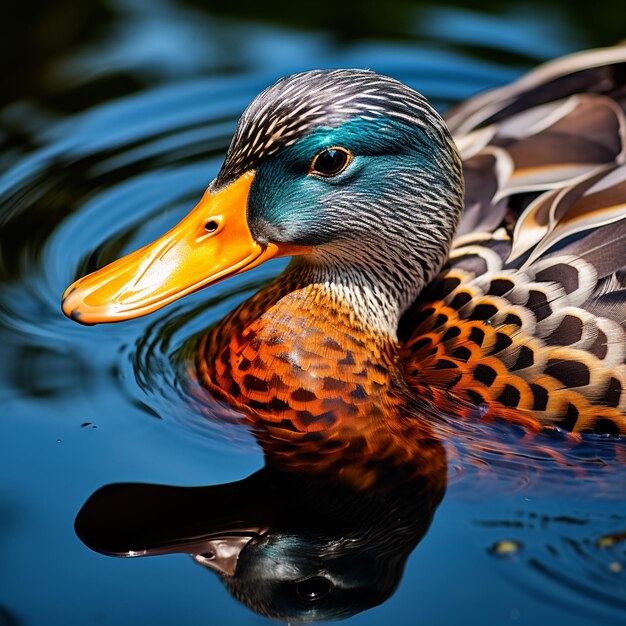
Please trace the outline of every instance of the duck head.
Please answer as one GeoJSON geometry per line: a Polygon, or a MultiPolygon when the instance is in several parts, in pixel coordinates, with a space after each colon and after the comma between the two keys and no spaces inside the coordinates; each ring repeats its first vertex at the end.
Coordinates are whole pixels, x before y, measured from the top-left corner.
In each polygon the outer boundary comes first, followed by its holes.
{"type": "Polygon", "coordinates": [[[182,221],[160,239],[73,283],[63,296],[63,310],[68,317],[85,324],[125,320],[147,314],[191,292],[258,265],[275,256],[296,256],[299,267],[313,279],[340,284],[348,291],[358,286],[359,296],[353,297],[366,316],[375,308],[386,323],[392,325],[444,263],[463,205],[463,183],[460,159],[445,124],[423,96],[394,79],[364,70],[310,71],[281,79],[257,96],[242,115],[223,166],[197,206],[182,221]]]}

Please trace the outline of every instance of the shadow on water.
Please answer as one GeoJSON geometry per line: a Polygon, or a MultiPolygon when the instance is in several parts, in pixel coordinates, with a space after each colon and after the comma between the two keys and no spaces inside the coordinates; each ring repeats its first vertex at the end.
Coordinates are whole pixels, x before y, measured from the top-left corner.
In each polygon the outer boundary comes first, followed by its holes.
{"type": "Polygon", "coordinates": [[[120,556],[184,553],[217,574],[234,597],[261,614],[294,620],[348,617],[360,624],[399,623],[497,624],[548,621],[576,626],[622,623],[626,605],[624,475],[611,471],[615,442],[600,438],[575,443],[554,433],[528,442],[521,431],[492,424],[440,423],[428,436],[429,464],[415,438],[402,447],[402,472],[381,472],[367,485],[353,483],[335,469],[315,473],[304,456],[282,449],[243,422],[241,414],[207,398],[189,379],[189,355],[200,332],[223,317],[285,267],[277,260],[149,317],[118,326],[82,328],[68,322],[59,311],[60,293],[76,278],[156,238],[188,211],[217,171],[239,115],[254,95],[280,75],[313,67],[368,67],[394,76],[424,93],[441,109],[487,87],[505,83],[538,62],[578,48],[611,43],[625,34],[609,0],[582,5],[562,2],[360,3],[357,13],[348,3],[238,3],[236,10],[192,0],[74,2],[57,0],[16,4],[0,21],[0,69],[4,81],[0,99],[0,454],[3,460],[0,513],[0,624],[175,623],[250,623],[253,619],[185,558],[117,560],[101,558],[75,539],[72,521],[81,540],[97,552],[120,556]]]}

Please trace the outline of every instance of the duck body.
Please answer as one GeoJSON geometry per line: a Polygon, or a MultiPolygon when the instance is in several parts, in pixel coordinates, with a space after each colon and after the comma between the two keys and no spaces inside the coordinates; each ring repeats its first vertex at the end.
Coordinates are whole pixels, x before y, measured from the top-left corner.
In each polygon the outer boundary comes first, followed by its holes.
{"type": "Polygon", "coordinates": [[[400,371],[399,343],[378,332],[369,331],[355,316],[335,287],[305,280],[297,262],[293,268],[239,307],[203,337],[196,353],[196,368],[199,381],[212,395],[240,408],[249,421],[265,453],[267,463],[307,472],[339,474],[353,486],[368,488],[385,476],[404,480],[427,473],[434,467],[439,448],[438,440],[426,421],[413,419],[417,411],[424,416],[433,411],[413,396],[400,371]]]}
{"type": "Polygon", "coordinates": [[[416,435],[411,413],[431,414],[433,406],[452,414],[509,419],[531,427],[554,426],[570,431],[626,434],[626,120],[626,46],[582,54],[544,66],[512,85],[478,97],[447,117],[459,150],[439,117],[420,95],[392,79],[357,70],[315,71],[283,79],[262,93],[243,114],[222,170],[194,211],[161,240],[75,283],[66,293],[63,307],[68,316],[86,323],[120,320],[146,313],[186,293],[280,255],[295,255],[284,273],[203,336],[196,354],[197,378],[211,393],[248,412],[271,436],[272,446],[318,439],[322,430],[330,453],[334,431],[344,431],[339,439],[353,441],[356,455],[364,428],[371,455],[397,448],[393,438],[411,439],[416,435]],[[217,264],[204,262],[213,245],[217,264]],[[234,247],[220,247],[227,236],[234,247]]]}

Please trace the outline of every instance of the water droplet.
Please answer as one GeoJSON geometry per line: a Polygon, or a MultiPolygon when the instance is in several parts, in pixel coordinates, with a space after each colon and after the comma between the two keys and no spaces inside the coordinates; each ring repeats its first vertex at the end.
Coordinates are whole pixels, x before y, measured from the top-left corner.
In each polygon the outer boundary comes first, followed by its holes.
{"type": "Polygon", "coordinates": [[[495,542],[489,549],[489,552],[498,556],[502,556],[507,557],[516,555],[520,552],[522,548],[522,544],[520,542],[513,540],[503,540],[495,542]]]}
{"type": "Polygon", "coordinates": [[[621,542],[626,540],[626,531],[624,532],[619,532],[605,535],[601,537],[596,541],[596,545],[600,548],[609,548],[621,542]]]}

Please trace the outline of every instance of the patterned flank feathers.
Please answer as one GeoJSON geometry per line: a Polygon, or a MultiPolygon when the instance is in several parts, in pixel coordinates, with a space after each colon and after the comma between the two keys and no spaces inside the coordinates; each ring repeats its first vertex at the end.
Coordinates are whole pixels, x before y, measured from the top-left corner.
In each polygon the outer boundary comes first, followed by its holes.
{"type": "Polygon", "coordinates": [[[577,55],[551,63],[509,86],[478,97],[450,113],[447,120],[461,149],[466,181],[466,210],[450,255],[449,266],[404,322],[413,332],[402,353],[407,379],[411,387],[440,386],[474,403],[487,405],[493,414],[527,413],[542,423],[572,431],[626,434],[626,71],[626,47],[577,55]]]}

